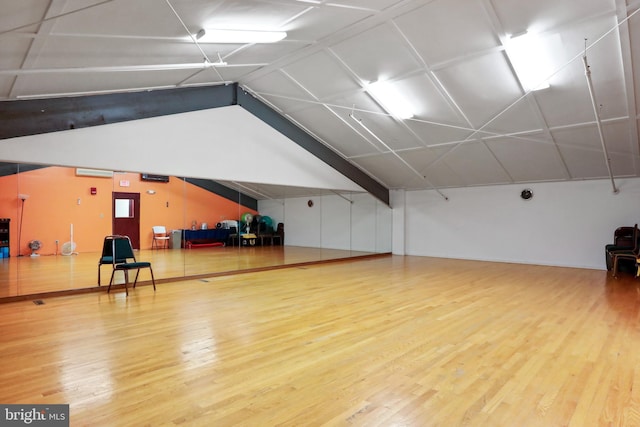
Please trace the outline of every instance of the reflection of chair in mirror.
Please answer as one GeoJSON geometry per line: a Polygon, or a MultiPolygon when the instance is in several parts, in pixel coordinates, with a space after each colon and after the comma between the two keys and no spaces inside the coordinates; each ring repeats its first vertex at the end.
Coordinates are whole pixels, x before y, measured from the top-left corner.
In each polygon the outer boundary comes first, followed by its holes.
{"type": "Polygon", "coordinates": [[[152,249],[168,248],[170,236],[168,235],[165,226],[152,226],[153,234],[152,249]]]}
{"type": "Polygon", "coordinates": [[[150,262],[137,262],[135,258],[130,239],[126,236],[110,236],[112,245],[112,264],[113,268],[109,285],[107,292],[109,292],[113,283],[115,272],[119,270],[124,272],[125,284],[125,291],[128,296],[128,290],[127,286],[129,281],[128,272],[132,270],[136,270],[136,276],[133,285],[133,289],[136,286],[140,270],[143,268],[149,268],[153,285],[154,291],[156,290],[155,281],[152,269],[150,262]],[[125,260],[122,262],[117,262],[117,261],[125,260]]]}
{"type": "MultiPolygon", "coordinates": [[[[101,286],[101,265],[106,264],[114,264],[113,255],[112,241],[114,236],[106,236],[103,242],[103,247],[101,256],[98,263],[98,285],[101,286]]],[[[117,259],[116,263],[126,262],[126,259],[117,259]]]]}
{"type": "Polygon", "coordinates": [[[230,228],[229,226],[230,233],[228,237],[228,240],[227,245],[235,246],[235,242],[239,242],[239,236],[237,227],[233,226],[231,226],[230,228]]]}
{"type": "Polygon", "coordinates": [[[278,240],[280,245],[284,245],[284,224],[282,223],[278,223],[277,226],[275,234],[273,236],[273,244],[275,244],[275,240],[278,240]]]}

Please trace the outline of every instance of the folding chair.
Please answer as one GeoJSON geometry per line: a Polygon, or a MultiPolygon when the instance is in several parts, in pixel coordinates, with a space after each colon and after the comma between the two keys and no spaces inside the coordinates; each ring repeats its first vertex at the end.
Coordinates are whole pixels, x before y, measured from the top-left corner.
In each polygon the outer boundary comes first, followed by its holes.
{"type": "Polygon", "coordinates": [[[153,226],[152,229],[153,232],[152,249],[164,248],[165,249],[169,247],[169,243],[170,237],[167,233],[165,226],[153,226]]]}
{"type": "Polygon", "coordinates": [[[128,236],[119,236],[111,236],[112,250],[113,268],[109,285],[108,292],[110,292],[115,272],[120,270],[124,272],[125,282],[125,291],[128,296],[128,287],[127,287],[129,279],[128,274],[130,270],[136,270],[136,276],[133,285],[133,289],[136,286],[140,270],[143,268],[149,268],[151,275],[154,291],[156,290],[155,281],[152,269],[150,262],[137,262],[135,258],[131,242],[128,236]],[[124,259],[124,262],[117,262],[124,259]]]}

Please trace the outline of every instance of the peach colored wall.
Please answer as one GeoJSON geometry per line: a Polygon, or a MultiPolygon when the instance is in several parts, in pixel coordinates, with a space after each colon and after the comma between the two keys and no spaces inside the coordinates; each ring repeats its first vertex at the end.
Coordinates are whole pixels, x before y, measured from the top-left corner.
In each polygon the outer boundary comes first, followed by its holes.
{"type": "Polygon", "coordinates": [[[71,224],[73,224],[74,238],[78,252],[100,252],[104,236],[112,233],[112,191],[140,193],[140,244],[142,249],[150,249],[152,237],[151,226],[164,224],[168,230],[174,229],[189,228],[194,220],[199,224],[206,221],[209,227],[213,227],[223,219],[238,219],[243,212],[256,212],[205,190],[171,176],[169,183],[162,183],[142,181],[138,173],[115,173],[113,178],[79,177],[75,175],[75,168],[48,167],[15,175],[0,177],[0,218],[11,218],[11,256],[29,255],[28,242],[37,239],[43,243],[40,254],[54,254],[56,250],[55,240],[59,241],[57,252],[61,250],[62,244],[70,240],[71,224]],[[18,252],[18,235],[22,203],[17,194],[25,194],[29,196],[24,203],[23,223],[20,241],[22,246],[18,252]],[[97,195],[90,195],[90,187],[97,188],[97,195]],[[154,190],[156,194],[148,194],[147,190],[154,190]]]}

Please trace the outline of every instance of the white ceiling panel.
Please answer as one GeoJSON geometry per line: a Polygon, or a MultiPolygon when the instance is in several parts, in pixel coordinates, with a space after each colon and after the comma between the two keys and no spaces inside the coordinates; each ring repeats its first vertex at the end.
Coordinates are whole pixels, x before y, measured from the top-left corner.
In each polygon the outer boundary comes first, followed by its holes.
{"type": "Polygon", "coordinates": [[[283,68],[283,71],[288,74],[307,91],[317,98],[323,98],[346,91],[352,91],[356,90],[360,87],[338,63],[328,53],[321,51],[283,68]]]}
{"type": "Polygon", "coordinates": [[[445,162],[454,172],[463,177],[467,185],[472,185],[479,182],[495,184],[502,183],[511,183],[511,179],[484,143],[478,142],[469,142],[460,145],[453,149],[445,156],[443,156],[441,161],[445,162]]]}
{"type": "Polygon", "coordinates": [[[374,139],[394,150],[414,148],[426,145],[401,122],[387,115],[371,114],[360,112],[357,116],[360,121],[361,125],[359,125],[365,133],[368,139],[374,139]]]}
{"type": "Polygon", "coordinates": [[[606,13],[615,14],[615,0],[605,0],[577,2],[573,0],[539,0],[528,2],[513,0],[490,0],[495,8],[495,12],[507,34],[517,34],[530,29],[543,31],[581,21],[606,13]]]}
{"type": "Polygon", "coordinates": [[[259,79],[253,80],[251,86],[247,87],[251,92],[259,94],[261,98],[280,111],[285,113],[303,108],[308,108],[315,104],[310,104],[313,100],[308,93],[284,74],[278,71],[263,76],[259,79]]]}
{"type": "MultiPolygon", "coordinates": [[[[4,32],[31,23],[38,22],[43,18],[49,3],[41,0],[23,0],[19,1],[2,1],[2,15],[11,19],[0,19],[0,32],[4,32]]],[[[33,25],[28,27],[22,28],[16,31],[26,33],[36,31],[33,25]]]]}
{"type": "Polygon", "coordinates": [[[24,52],[28,50],[32,42],[32,39],[21,35],[14,35],[8,36],[2,41],[0,60],[0,65],[1,69],[15,69],[19,68],[24,60],[24,52]]]}
{"type": "Polygon", "coordinates": [[[487,145],[515,182],[524,182],[554,180],[562,180],[567,179],[569,175],[558,150],[554,143],[545,140],[543,135],[534,134],[515,138],[502,138],[495,140],[486,141],[487,145]]]}
{"type": "Polygon", "coordinates": [[[583,60],[585,53],[585,37],[589,47],[586,54],[591,73],[592,82],[598,103],[603,106],[598,108],[603,119],[623,116],[627,115],[626,98],[622,68],[622,61],[617,32],[610,32],[616,23],[615,18],[610,16],[601,16],[589,21],[573,25],[555,34],[559,39],[562,49],[552,49],[554,66],[557,71],[550,80],[551,88],[534,93],[549,126],[556,126],[591,121],[594,116],[583,60]]]}
{"type": "Polygon", "coordinates": [[[465,57],[473,52],[483,51],[499,46],[499,40],[486,16],[484,9],[479,0],[459,0],[454,2],[434,1],[427,4],[398,17],[394,21],[424,61],[430,66],[457,58],[465,57]]]}
{"type": "Polygon", "coordinates": [[[376,175],[381,183],[390,188],[406,188],[404,184],[419,177],[399,159],[394,155],[390,153],[386,153],[373,156],[369,156],[352,159],[353,162],[364,170],[367,171],[375,170],[380,172],[376,175]]]}
{"type": "Polygon", "coordinates": [[[238,49],[237,45],[231,46],[233,50],[224,49],[225,45],[211,44],[202,44],[201,46],[213,63],[218,57],[218,52],[223,60],[230,64],[265,64],[270,63],[277,59],[291,54],[297,51],[300,47],[305,45],[298,42],[289,42],[291,43],[271,44],[256,44],[238,49]],[[223,50],[219,50],[222,46],[223,50]]]}
{"type": "Polygon", "coordinates": [[[410,48],[395,27],[391,24],[382,24],[336,44],[331,47],[332,51],[363,81],[370,82],[389,80],[420,68],[421,66],[410,48]]]}
{"type": "Polygon", "coordinates": [[[366,7],[362,8],[334,7],[330,5],[319,5],[308,3],[305,12],[297,15],[296,18],[289,22],[287,26],[287,30],[291,35],[292,39],[312,41],[321,40],[332,35],[337,32],[348,28],[364,18],[372,15],[372,10],[366,7]]]}
{"type": "MultiPolygon", "coordinates": [[[[438,70],[436,74],[447,90],[474,126],[479,127],[483,125],[522,96],[522,92],[502,52],[497,52],[473,58],[468,61],[455,64],[450,67],[438,70]]],[[[524,120],[531,120],[525,117],[524,120]]]]}
{"type": "Polygon", "coordinates": [[[23,91],[21,95],[26,96],[34,96],[48,93],[53,85],[59,90],[59,94],[70,94],[79,91],[83,92],[116,91],[120,89],[121,78],[125,77],[133,87],[141,88],[152,87],[171,87],[175,81],[186,79],[192,72],[178,69],[172,71],[136,72],[123,72],[116,76],[110,73],[85,73],[69,75],[56,73],[47,76],[46,80],[34,75],[23,76],[20,81],[20,86],[23,91]]]}
{"type": "Polygon", "coordinates": [[[446,163],[437,160],[454,147],[443,147],[433,149],[425,148],[421,148],[414,150],[409,150],[399,153],[402,158],[418,172],[424,177],[422,178],[415,173],[406,184],[406,188],[411,189],[417,189],[424,188],[424,185],[444,188],[461,186],[465,185],[460,175],[456,174],[446,163]]]}
{"type": "Polygon", "coordinates": [[[337,120],[334,114],[326,108],[322,106],[315,105],[313,107],[302,110],[292,115],[295,120],[306,127],[314,126],[314,134],[324,141],[331,141],[331,146],[345,157],[350,157],[382,152],[383,148],[379,144],[373,145],[366,139],[358,133],[358,125],[353,121],[342,120],[337,120]]]}
{"type": "MultiPolygon", "coordinates": [[[[566,129],[552,131],[573,178],[595,178],[608,176],[606,161],[597,127],[593,124],[575,129],[566,129]]],[[[603,127],[605,141],[611,162],[612,171],[618,176],[634,175],[633,162],[633,157],[626,142],[628,138],[625,126],[620,123],[603,127]]]]}
{"type": "MultiPolygon", "coordinates": [[[[231,29],[247,29],[264,31],[275,30],[288,30],[287,23],[294,17],[305,11],[309,6],[303,2],[289,1],[275,3],[270,1],[254,0],[233,1],[233,0],[218,1],[196,0],[173,0],[171,2],[180,15],[184,15],[184,19],[189,27],[231,29]]],[[[165,2],[150,1],[156,7],[167,7],[165,2]]]]}
{"type": "Polygon", "coordinates": [[[455,123],[462,125],[466,124],[462,118],[460,113],[455,106],[442,87],[425,73],[421,73],[397,80],[393,83],[395,88],[403,93],[403,97],[413,110],[415,118],[427,120],[434,122],[455,123]]]}
{"type": "Polygon", "coordinates": [[[423,121],[417,119],[407,120],[407,124],[418,137],[425,142],[427,146],[442,144],[450,145],[457,141],[462,141],[469,137],[472,133],[467,126],[454,124],[423,121]]]}

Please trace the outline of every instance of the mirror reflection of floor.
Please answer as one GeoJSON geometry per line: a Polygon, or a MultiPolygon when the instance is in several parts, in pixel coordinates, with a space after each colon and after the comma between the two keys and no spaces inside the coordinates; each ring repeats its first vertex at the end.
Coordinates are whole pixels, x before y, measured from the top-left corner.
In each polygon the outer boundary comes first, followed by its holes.
{"type": "MultiPolygon", "coordinates": [[[[241,271],[260,269],[268,269],[285,265],[292,265],[374,255],[370,252],[288,246],[257,246],[255,247],[206,247],[193,249],[167,250],[146,250],[136,251],[137,261],[151,261],[156,280],[165,281],[171,279],[213,274],[231,274],[241,271]]],[[[99,253],[95,252],[79,253],[75,255],[65,256],[59,255],[39,256],[35,257],[27,256],[0,259],[0,298],[42,294],[69,290],[92,289],[97,287],[99,253]]],[[[108,285],[112,269],[109,265],[101,265],[101,281],[103,286],[108,285]]],[[[141,270],[139,281],[145,282],[151,279],[147,270],[141,270]]],[[[123,272],[116,272],[114,283],[123,283],[123,272]]]]}

